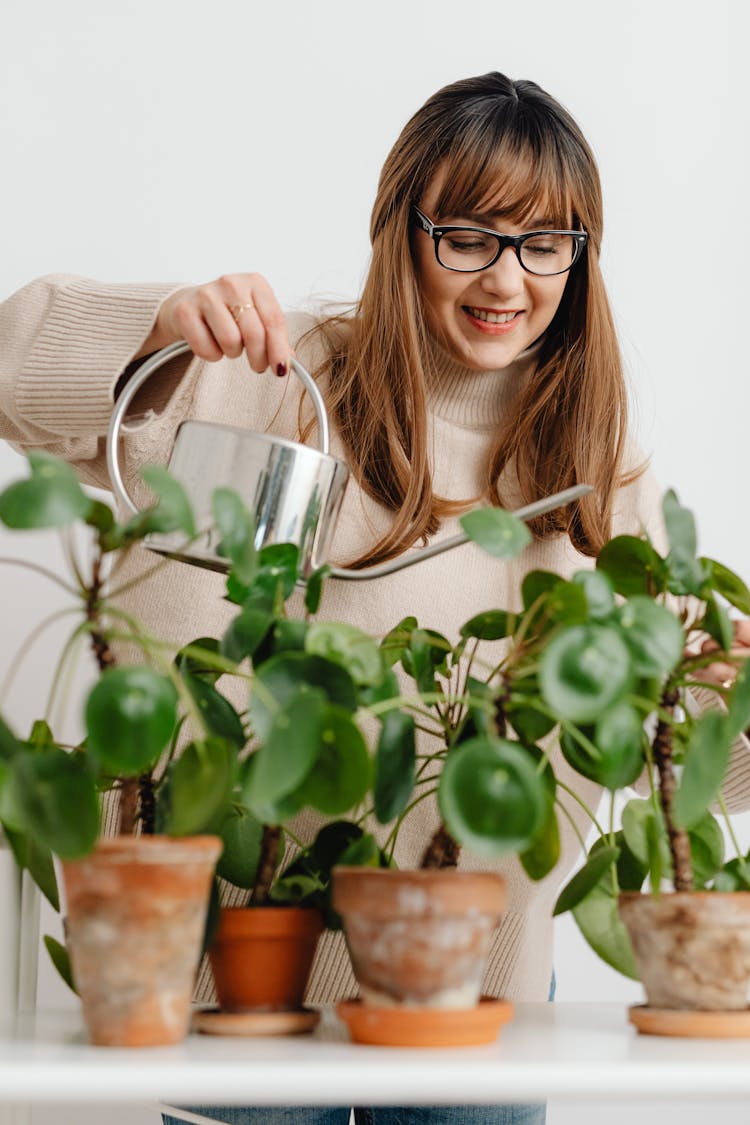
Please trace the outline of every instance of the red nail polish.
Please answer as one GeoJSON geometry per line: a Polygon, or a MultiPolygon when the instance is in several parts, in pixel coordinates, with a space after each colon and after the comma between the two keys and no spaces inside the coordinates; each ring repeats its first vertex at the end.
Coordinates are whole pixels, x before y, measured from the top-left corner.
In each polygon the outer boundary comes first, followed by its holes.
{"type": "Polygon", "coordinates": [[[279,363],[276,368],[276,372],[277,376],[282,377],[287,374],[287,367],[285,363],[279,363]]]}

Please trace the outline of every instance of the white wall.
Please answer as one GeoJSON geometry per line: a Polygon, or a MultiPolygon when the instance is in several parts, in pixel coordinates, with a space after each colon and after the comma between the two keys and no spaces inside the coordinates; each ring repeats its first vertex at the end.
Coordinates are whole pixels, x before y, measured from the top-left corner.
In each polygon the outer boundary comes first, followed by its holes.
{"type": "MultiPolygon", "coordinates": [[[[312,294],[353,296],[366,268],[368,215],[381,162],[406,118],[438,85],[492,68],[538,81],[569,107],[590,139],[600,162],[607,206],[604,265],[634,391],[637,431],[664,484],[674,485],[698,515],[703,549],[750,577],[750,538],[745,531],[746,425],[750,400],[750,375],[745,347],[750,253],[745,202],[750,124],[745,80],[747,24],[744,0],[609,3],[549,0],[523,5],[484,0],[465,5],[387,0],[370,5],[343,0],[255,2],[251,0],[134,0],[118,6],[103,0],[4,0],[0,12],[0,150],[2,154],[0,298],[45,271],[68,271],[110,280],[206,280],[224,271],[256,269],[270,277],[284,303],[292,305],[312,294]]],[[[560,998],[635,999],[639,991],[601,967],[566,921],[558,930],[557,975],[560,998]]],[[[2,570],[0,672],[8,669],[28,626],[61,604],[55,589],[18,571],[2,570]]],[[[21,669],[10,697],[10,712],[20,725],[37,712],[42,677],[37,660],[21,669]]],[[[17,474],[22,462],[6,446],[0,449],[0,486],[17,474]]],[[[40,535],[39,558],[55,562],[56,542],[40,535]]],[[[34,653],[53,652],[62,626],[37,643],[34,653]]],[[[0,555],[22,550],[11,535],[0,532],[0,555]]],[[[61,999],[45,975],[45,998],[61,999]]],[[[738,821],[746,843],[750,832],[746,816],[738,821]]],[[[556,1123],[567,1119],[562,1109],[552,1108],[556,1123]]]]}

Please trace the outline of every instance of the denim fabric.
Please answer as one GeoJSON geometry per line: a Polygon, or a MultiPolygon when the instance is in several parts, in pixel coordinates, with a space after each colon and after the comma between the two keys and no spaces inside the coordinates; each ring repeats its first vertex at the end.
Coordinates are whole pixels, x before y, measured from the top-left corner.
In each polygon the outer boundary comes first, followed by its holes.
{"type": "MultiPolygon", "coordinates": [[[[546,1125],[546,1102],[501,1105],[462,1106],[405,1107],[387,1106],[354,1108],[355,1125],[546,1125]]],[[[350,1112],[348,1108],[334,1107],[261,1107],[255,1108],[230,1106],[226,1107],[190,1107],[191,1112],[214,1118],[225,1125],[348,1125],[350,1112]]],[[[163,1115],[163,1125],[181,1125],[180,1119],[163,1115]]],[[[549,1001],[554,1000],[556,985],[554,971],[550,982],[549,1001]]]]}

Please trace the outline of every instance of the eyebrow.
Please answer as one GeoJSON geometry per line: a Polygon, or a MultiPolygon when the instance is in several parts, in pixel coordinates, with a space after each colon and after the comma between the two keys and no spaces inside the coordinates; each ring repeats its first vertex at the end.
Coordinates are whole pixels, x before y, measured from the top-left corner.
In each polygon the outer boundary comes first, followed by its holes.
{"type": "MultiPolygon", "coordinates": [[[[467,212],[460,213],[468,220],[480,226],[486,227],[497,219],[509,217],[500,211],[495,211],[487,213],[467,212]]],[[[548,229],[556,229],[556,224],[554,219],[548,216],[539,217],[535,216],[532,220],[524,225],[527,230],[548,229]]],[[[443,225],[452,225],[448,224],[443,223],[443,225]]]]}

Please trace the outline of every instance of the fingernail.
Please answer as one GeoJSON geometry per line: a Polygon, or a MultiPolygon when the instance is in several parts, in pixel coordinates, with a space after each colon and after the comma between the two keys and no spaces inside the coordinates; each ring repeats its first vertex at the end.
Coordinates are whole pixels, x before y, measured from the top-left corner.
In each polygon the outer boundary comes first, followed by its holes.
{"type": "Polygon", "coordinates": [[[287,374],[287,365],[284,363],[279,363],[276,368],[276,372],[277,376],[282,377],[287,374]]]}

